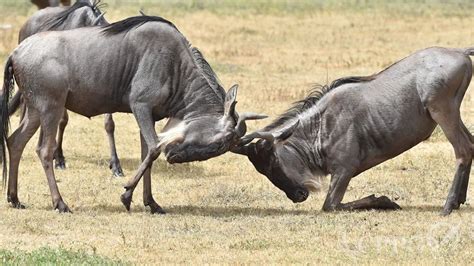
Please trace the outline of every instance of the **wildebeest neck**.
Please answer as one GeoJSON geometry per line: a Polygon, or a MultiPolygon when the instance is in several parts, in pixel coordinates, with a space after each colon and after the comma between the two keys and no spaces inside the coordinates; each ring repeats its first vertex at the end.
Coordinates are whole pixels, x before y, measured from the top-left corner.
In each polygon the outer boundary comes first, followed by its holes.
{"type": "Polygon", "coordinates": [[[225,92],[219,83],[214,73],[197,48],[183,47],[181,54],[180,74],[177,87],[174,91],[173,104],[173,108],[170,112],[170,116],[181,118],[192,119],[196,117],[207,116],[222,116],[224,112],[224,104],[225,92]]]}

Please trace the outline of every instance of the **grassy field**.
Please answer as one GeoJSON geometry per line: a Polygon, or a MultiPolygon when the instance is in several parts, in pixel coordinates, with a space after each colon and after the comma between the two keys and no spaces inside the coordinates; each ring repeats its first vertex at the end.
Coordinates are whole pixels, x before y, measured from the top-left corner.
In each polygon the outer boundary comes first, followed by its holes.
{"type": "MultiPolygon", "coordinates": [[[[44,173],[35,152],[36,136],[27,146],[20,167],[19,196],[28,209],[22,210],[11,209],[5,200],[0,201],[0,256],[1,262],[49,262],[66,264],[83,260],[87,263],[227,263],[231,264],[250,263],[402,263],[406,264],[457,263],[465,264],[474,261],[474,231],[473,186],[469,188],[468,203],[449,217],[438,216],[454,175],[454,152],[440,131],[436,131],[432,139],[393,159],[362,174],[351,182],[345,202],[374,193],[394,199],[404,210],[393,212],[324,213],[320,211],[325,193],[315,194],[302,204],[293,204],[263,176],[259,175],[247,159],[230,153],[204,162],[169,166],[162,158],[158,159],[153,170],[153,189],[155,198],[169,213],[163,216],[150,215],[142,205],[141,186],[136,190],[131,213],[126,212],[119,199],[126,180],[132,176],[139,163],[139,131],[131,114],[115,115],[118,151],[127,177],[118,179],[111,177],[108,167],[108,145],[101,116],[89,119],[72,114],[66,132],[64,144],[68,170],[57,172],[59,188],[74,214],[58,214],[52,211],[49,191],[44,173]]],[[[312,83],[325,83],[342,76],[372,74],[416,50],[431,46],[468,47],[474,45],[474,4],[470,1],[380,1],[371,0],[317,1],[302,0],[298,1],[271,0],[137,1],[105,0],[108,21],[115,21],[138,13],[140,7],[148,14],[164,16],[174,22],[193,44],[201,49],[227,89],[234,83],[240,84],[238,110],[262,112],[274,117],[289,107],[291,103],[305,96],[312,83]]],[[[16,47],[17,35],[22,24],[36,9],[27,1],[0,0],[0,63],[16,47]]],[[[474,89],[472,84],[465,97],[462,109],[463,120],[474,132],[474,89]]],[[[269,121],[250,122],[250,129],[259,128],[269,121]]],[[[14,129],[19,122],[16,115],[10,123],[14,129]]]]}

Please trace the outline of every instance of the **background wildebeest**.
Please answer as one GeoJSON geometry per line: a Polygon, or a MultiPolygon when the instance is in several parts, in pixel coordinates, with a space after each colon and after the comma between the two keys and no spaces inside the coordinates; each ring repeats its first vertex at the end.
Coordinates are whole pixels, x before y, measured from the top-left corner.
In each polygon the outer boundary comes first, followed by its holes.
{"type": "MultiPolygon", "coordinates": [[[[99,8],[99,0],[92,3],[88,0],[77,0],[73,6],[69,7],[55,7],[37,11],[23,26],[20,30],[19,37],[19,43],[28,37],[39,32],[65,30],[83,27],[102,25],[108,24],[99,8]]],[[[120,163],[116,150],[115,140],[114,136],[115,124],[111,114],[106,114],[104,124],[107,134],[109,142],[111,159],[110,160],[109,166],[114,176],[123,176],[123,172],[120,163]]],[[[57,142],[58,146],[54,154],[55,166],[57,168],[64,169],[66,166],[62,147],[64,131],[67,125],[69,116],[66,110],[59,123],[59,129],[57,137],[57,142]]],[[[20,99],[21,93],[17,93],[11,100],[9,110],[12,114],[20,105],[20,99]]],[[[22,115],[24,112],[24,104],[23,106],[22,115]]]]}
{"type": "Polygon", "coordinates": [[[36,5],[39,9],[43,9],[47,7],[55,7],[59,6],[60,3],[65,6],[67,6],[71,5],[71,0],[31,0],[32,3],[36,5]]]}
{"type": "MultiPolygon", "coordinates": [[[[144,175],[144,205],[150,207],[152,213],[163,213],[162,209],[154,200],[151,191],[151,177],[150,170],[154,160],[164,151],[167,161],[173,163],[203,160],[220,155],[231,149],[246,132],[245,120],[265,118],[255,114],[237,114],[235,110],[237,90],[236,84],[226,93],[219,84],[214,73],[197,48],[192,47],[172,23],[160,17],[139,16],[129,18],[105,27],[88,27],[65,31],[51,31],[32,36],[23,41],[10,56],[6,64],[3,90],[1,143],[4,155],[7,141],[10,158],[10,170],[8,184],[8,200],[14,207],[22,207],[17,197],[17,184],[18,166],[23,149],[36,130],[41,126],[40,137],[37,152],[47,177],[54,208],[62,212],[70,211],[60,195],[56,182],[52,162],[56,144],[55,137],[60,120],[65,108],[87,117],[105,113],[120,112],[133,113],[139,125],[142,148],[142,162],[136,175],[126,186],[126,190],[121,199],[126,208],[130,208],[133,191],[140,179],[144,175]],[[24,118],[19,127],[8,139],[8,100],[14,77],[25,100],[26,108],[24,118]],[[170,118],[162,134],[156,135],[155,122],[164,118],[170,118]]],[[[5,175],[6,159],[3,155],[5,175]]]]}
{"type": "Polygon", "coordinates": [[[255,138],[261,138],[257,143],[251,143],[234,151],[246,155],[260,173],[266,176],[294,202],[301,202],[307,199],[310,189],[317,188],[319,183],[316,179],[323,175],[331,174],[331,182],[323,207],[324,211],[364,209],[399,209],[398,205],[385,196],[379,197],[371,196],[348,203],[341,203],[350,180],[362,172],[398,155],[430,137],[438,123],[454,148],[456,159],[456,174],[444,207],[443,214],[448,214],[465,202],[474,150],[474,138],[462,122],[460,114],[460,106],[472,76],[472,63],[468,55],[474,55],[474,48],[464,49],[430,48],[415,53],[389,67],[376,75],[365,77],[351,77],[339,79],[298,103],[270,125],[243,138],[243,144],[247,144],[255,138]]]}

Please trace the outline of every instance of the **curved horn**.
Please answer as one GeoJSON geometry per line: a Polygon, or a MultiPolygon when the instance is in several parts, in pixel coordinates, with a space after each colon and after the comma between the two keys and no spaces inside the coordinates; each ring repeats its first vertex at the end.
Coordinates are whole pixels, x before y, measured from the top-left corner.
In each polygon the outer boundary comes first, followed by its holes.
{"type": "Polygon", "coordinates": [[[241,141],[239,145],[245,145],[251,142],[253,139],[258,138],[266,140],[271,143],[273,144],[275,138],[272,133],[268,132],[266,132],[256,131],[241,138],[241,141]]]}
{"type": "Polygon", "coordinates": [[[238,120],[235,118],[237,118],[235,114],[235,106],[237,102],[236,99],[237,95],[238,85],[236,84],[232,86],[226,94],[224,106],[224,115],[228,117],[232,117],[233,119],[238,120]]]}
{"type": "Polygon", "coordinates": [[[98,26],[101,20],[104,16],[105,12],[101,14],[95,19],[94,20],[92,24],[92,26],[98,26]]]}
{"type": "Polygon", "coordinates": [[[245,121],[248,120],[258,120],[267,118],[268,116],[263,114],[249,113],[242,113],[241,115],[240,113],[235,129],[237,136],[242,137],[245,135],[247,129],[245,121]]]}
{"type": "Polygon", "coordinates": [[[142,9],[138,11],[140,12],[139,13],[143,16],[147,16],[142,9]]]}

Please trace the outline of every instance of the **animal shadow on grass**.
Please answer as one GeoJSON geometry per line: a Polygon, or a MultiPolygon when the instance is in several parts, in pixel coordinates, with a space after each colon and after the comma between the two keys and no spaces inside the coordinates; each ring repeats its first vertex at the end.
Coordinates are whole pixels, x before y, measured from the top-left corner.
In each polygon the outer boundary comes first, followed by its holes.
{"type": "Polygon", "coordinates": [[[197,216],[216,217],[224,217],[247,216],[267,217],[270,216],[298,215],[309,215],[313,216],[317,215],[320,211],[312,210],[297,210],[274,208],[241,207],[235,206],[222,207],[220,206],[207,206],[185,205],[175,205],[167,208],[166,209],[166,205],[164,208],[167,213],[171,215],[197,216]]]}
{"type": "MultiPolygon", "coordinates": [[[[210,175],[204,169],[204,167],[198,164],[194,163],[170,164],[163,159],[160,158],[154,161],[152,169],[152,174],[157,175],[165,175],[178,178],[192,178],[208,176],[210,175]]],[[[123,168],[127,175],[133,175],[137,170],[141,162],[141,160],[137,158],[121,158],[121,164],[123,168]]]]}
{"type": "MultiPolygon", "coordinates": [[[[164,175],[175,178],[193,178],[206,177],[212,176],[215,174],[204,171],[204,167],[196,163],[192,163],[174,164],[172,165],[161,159],[158,159],[153,163],[152,172],[153,175],[164,175]]],[[[125,176],[133,176],[137,170],[141,162],[140,158],[124,158],[120,158],[120,163],[124,172],[125,176]]],[[[108,160],[102,159],[93,158],[85,157],[84,160],[88,163],[100,166],[98,167],[108,168],[109,164],[108,160]]]]}
{"type": "MultiPolygon", "coordinates": [[[[410,211],[423,212],[430,213],[428,212],[435,213],[439,213],[443,210],[443,206],[441,205],[412,205],[410,206],[402,206],[401,212],[402,211],[410,211]]],[[[455,213],[474,213],[474,208],[469,204],[465,205],[461,205],[459,209],[453,211],[453,215],[455,213]]]]}
{"type": "MultiPolygon", "coordinates": [[[[237,206],[230,206],[226,207],[222,206],[208,206],[186,205],[174,205],[168,206],[162,206],[166,213],[166,215],[187,216],[216,217],[229,217],[246,216],[265,217],[291,215],[298,216],[302,215],[307,216],[314,216],[319,214],[320,210],[296,210],[276,208],[241,207],[237,206]]],[[[145,214],[149,214],[149,210],[142,206],[133,206],[130,212],[126,211],[123,205],[115,204],[99,204],[101,203],[92,205],[72,207],[72,212],[86,212],[91,211],[95,213],[129,213],[133,215],[142,213],[145,214]]],[[[46,210],[50,210],[50,208],[40,208],[46,210]]],[[[157,217],[161,216],[156,214],[157,217]]]]}

